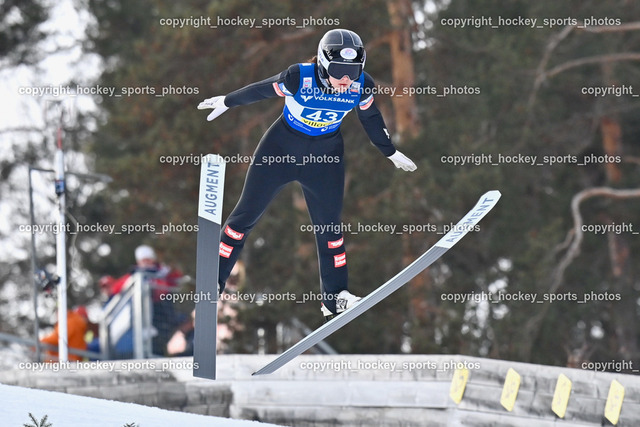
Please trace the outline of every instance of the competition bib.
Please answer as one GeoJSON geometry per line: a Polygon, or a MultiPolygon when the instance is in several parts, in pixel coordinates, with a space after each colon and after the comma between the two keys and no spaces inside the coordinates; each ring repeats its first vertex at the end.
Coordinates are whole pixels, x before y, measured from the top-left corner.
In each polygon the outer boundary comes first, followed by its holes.
{"type": "Polygon", "coordinates": [[[333,94],[329,92],[325,92],[317,86],[314,74],[314,64],[300,64],[300,85],[297,92],[294,96],[285,89],[283,84],[279,85],[276,91],[286,96],[285,100],[284,115],[286,121],[292,128],[311,136],[318,136],[333,131],[339,127],[343,119],[359,102],[361,95],[361,89],[364,79],[364,73],[353,83],[346,92],[333,94]]]}

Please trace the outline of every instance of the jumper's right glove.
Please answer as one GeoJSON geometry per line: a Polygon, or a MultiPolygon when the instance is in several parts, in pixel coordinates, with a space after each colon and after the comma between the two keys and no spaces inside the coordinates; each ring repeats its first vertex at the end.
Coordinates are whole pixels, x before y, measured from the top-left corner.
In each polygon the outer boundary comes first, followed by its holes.
{"type": "Polygon", "coordinates": [[[416,171],[417,167],[414,162],[398,150],[394,154],[387,157],[392,161],[396,167],[401,169],[405,171],[416,171]]]}
{"type": "Polygon", "coordinates": [[[224,102],[225,96],[217,96],[210,98],[206,99],[199,104],[197,108],[200,109],[214,109],[207,117],[207,121],[211,121],[213,120],[229,109],[224,102]]]}

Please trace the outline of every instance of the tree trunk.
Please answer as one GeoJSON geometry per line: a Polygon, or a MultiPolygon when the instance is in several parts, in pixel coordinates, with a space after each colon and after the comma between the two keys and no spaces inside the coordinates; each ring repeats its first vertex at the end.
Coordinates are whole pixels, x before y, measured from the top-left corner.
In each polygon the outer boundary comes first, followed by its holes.
{"type": "MultiPolygon", "coordinates": [[[[623,234],[616,234],[608,232],[609,254],[612,277],[610,291],[615,295],[620,295],[620,301],[614,301],[610,308],[614,325],[614,332],[616,339],[617,351],[620,357],[629,360],[636,354],[636,302],[634,297],[632,271],[629,264],[630,251],[628,243],[623,234]]],[[[622,132],[619,120],[614,114],[600,118],[603,151],[606,156],[620,156],[622,152],[622,132]]],[[[617,185],[623,178],[618,163],[605,161],[604,165],[606,173],[607,185],[617,185]]],[[[614,63],[604,63],[602,67],[604,85],[612,85],[616,83],[613,76],[614,63]]],[[[608,218],[608,223],[615,223],[620,224],[614,213],[612,218],[608,218]]],[[[605,99],[606,105],[612,102],[605,99]]]]}
{"type": "MultiPolygon", "coordinates": [[[[402,93],[403,88],[413,87],[415,83],[415,77],[412,47],[412,39],[410,25],[413,13],[410,0],[388,0],[387,5],[392,30],[389,37],[392,69],[392,84],[397,89],[396,93],[402,93]]],[[[392,102],[394,113],[396,132],[400,143],[408,138],[416,138],[420,131],[417,115],[417,109],[415,99],[410,96],[392,96],[392,102]]]]}

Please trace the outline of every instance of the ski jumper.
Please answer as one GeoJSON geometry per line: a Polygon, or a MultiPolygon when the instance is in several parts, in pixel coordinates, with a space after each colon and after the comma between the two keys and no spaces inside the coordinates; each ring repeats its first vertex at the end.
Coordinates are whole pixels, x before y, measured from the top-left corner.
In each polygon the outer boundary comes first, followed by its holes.
{"type": "MultiPolygon", "coordinates": [[[[361,122],[371,141],[387,157],[396,151],[390,139],[381,114],[375,105],[372,94],[374,85],[372,78],[364,71],[345,93],[334,93],[318,74],[316,63],[293,65],[278,75],[250,85],[226,95],[224,103],[230,108],[277,96],[285,97],[284,111],[263,136],[256,149],[253,162],[249,167],[240,199],[223,226],[221,233],[219,282],[221,292],[249,234],[278,192],[289,182],[296,181],[301,185],[314,230],[340,229],[344,190],[343,141],[339,127],[346,114],[355,108],[361,122]]],[[[346,254],[342,232],[317,231],[315,235],[318,254],[323,302],[330,311],[336,312],[335,296],[342,290],[347,290],[348,277],[346,254]]]]}

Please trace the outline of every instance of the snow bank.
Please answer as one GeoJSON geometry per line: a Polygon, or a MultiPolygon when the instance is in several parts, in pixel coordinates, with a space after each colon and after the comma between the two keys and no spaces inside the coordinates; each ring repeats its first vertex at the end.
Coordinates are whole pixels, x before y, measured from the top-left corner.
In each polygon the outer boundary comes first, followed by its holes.
{"type": "Polygon", "coordinates": [[[52,427],[121,427],[127,424],[138,427],[206,427],[224,426],[237,427],[263,427],[276,425],[243,420],[238,420],[176,412],[129,403],[125,403],[60,393],[0,384],[0,411],[3,425],[16,426],[31,423],[29,412],[39,421],[46,415],[52,427]]]}

